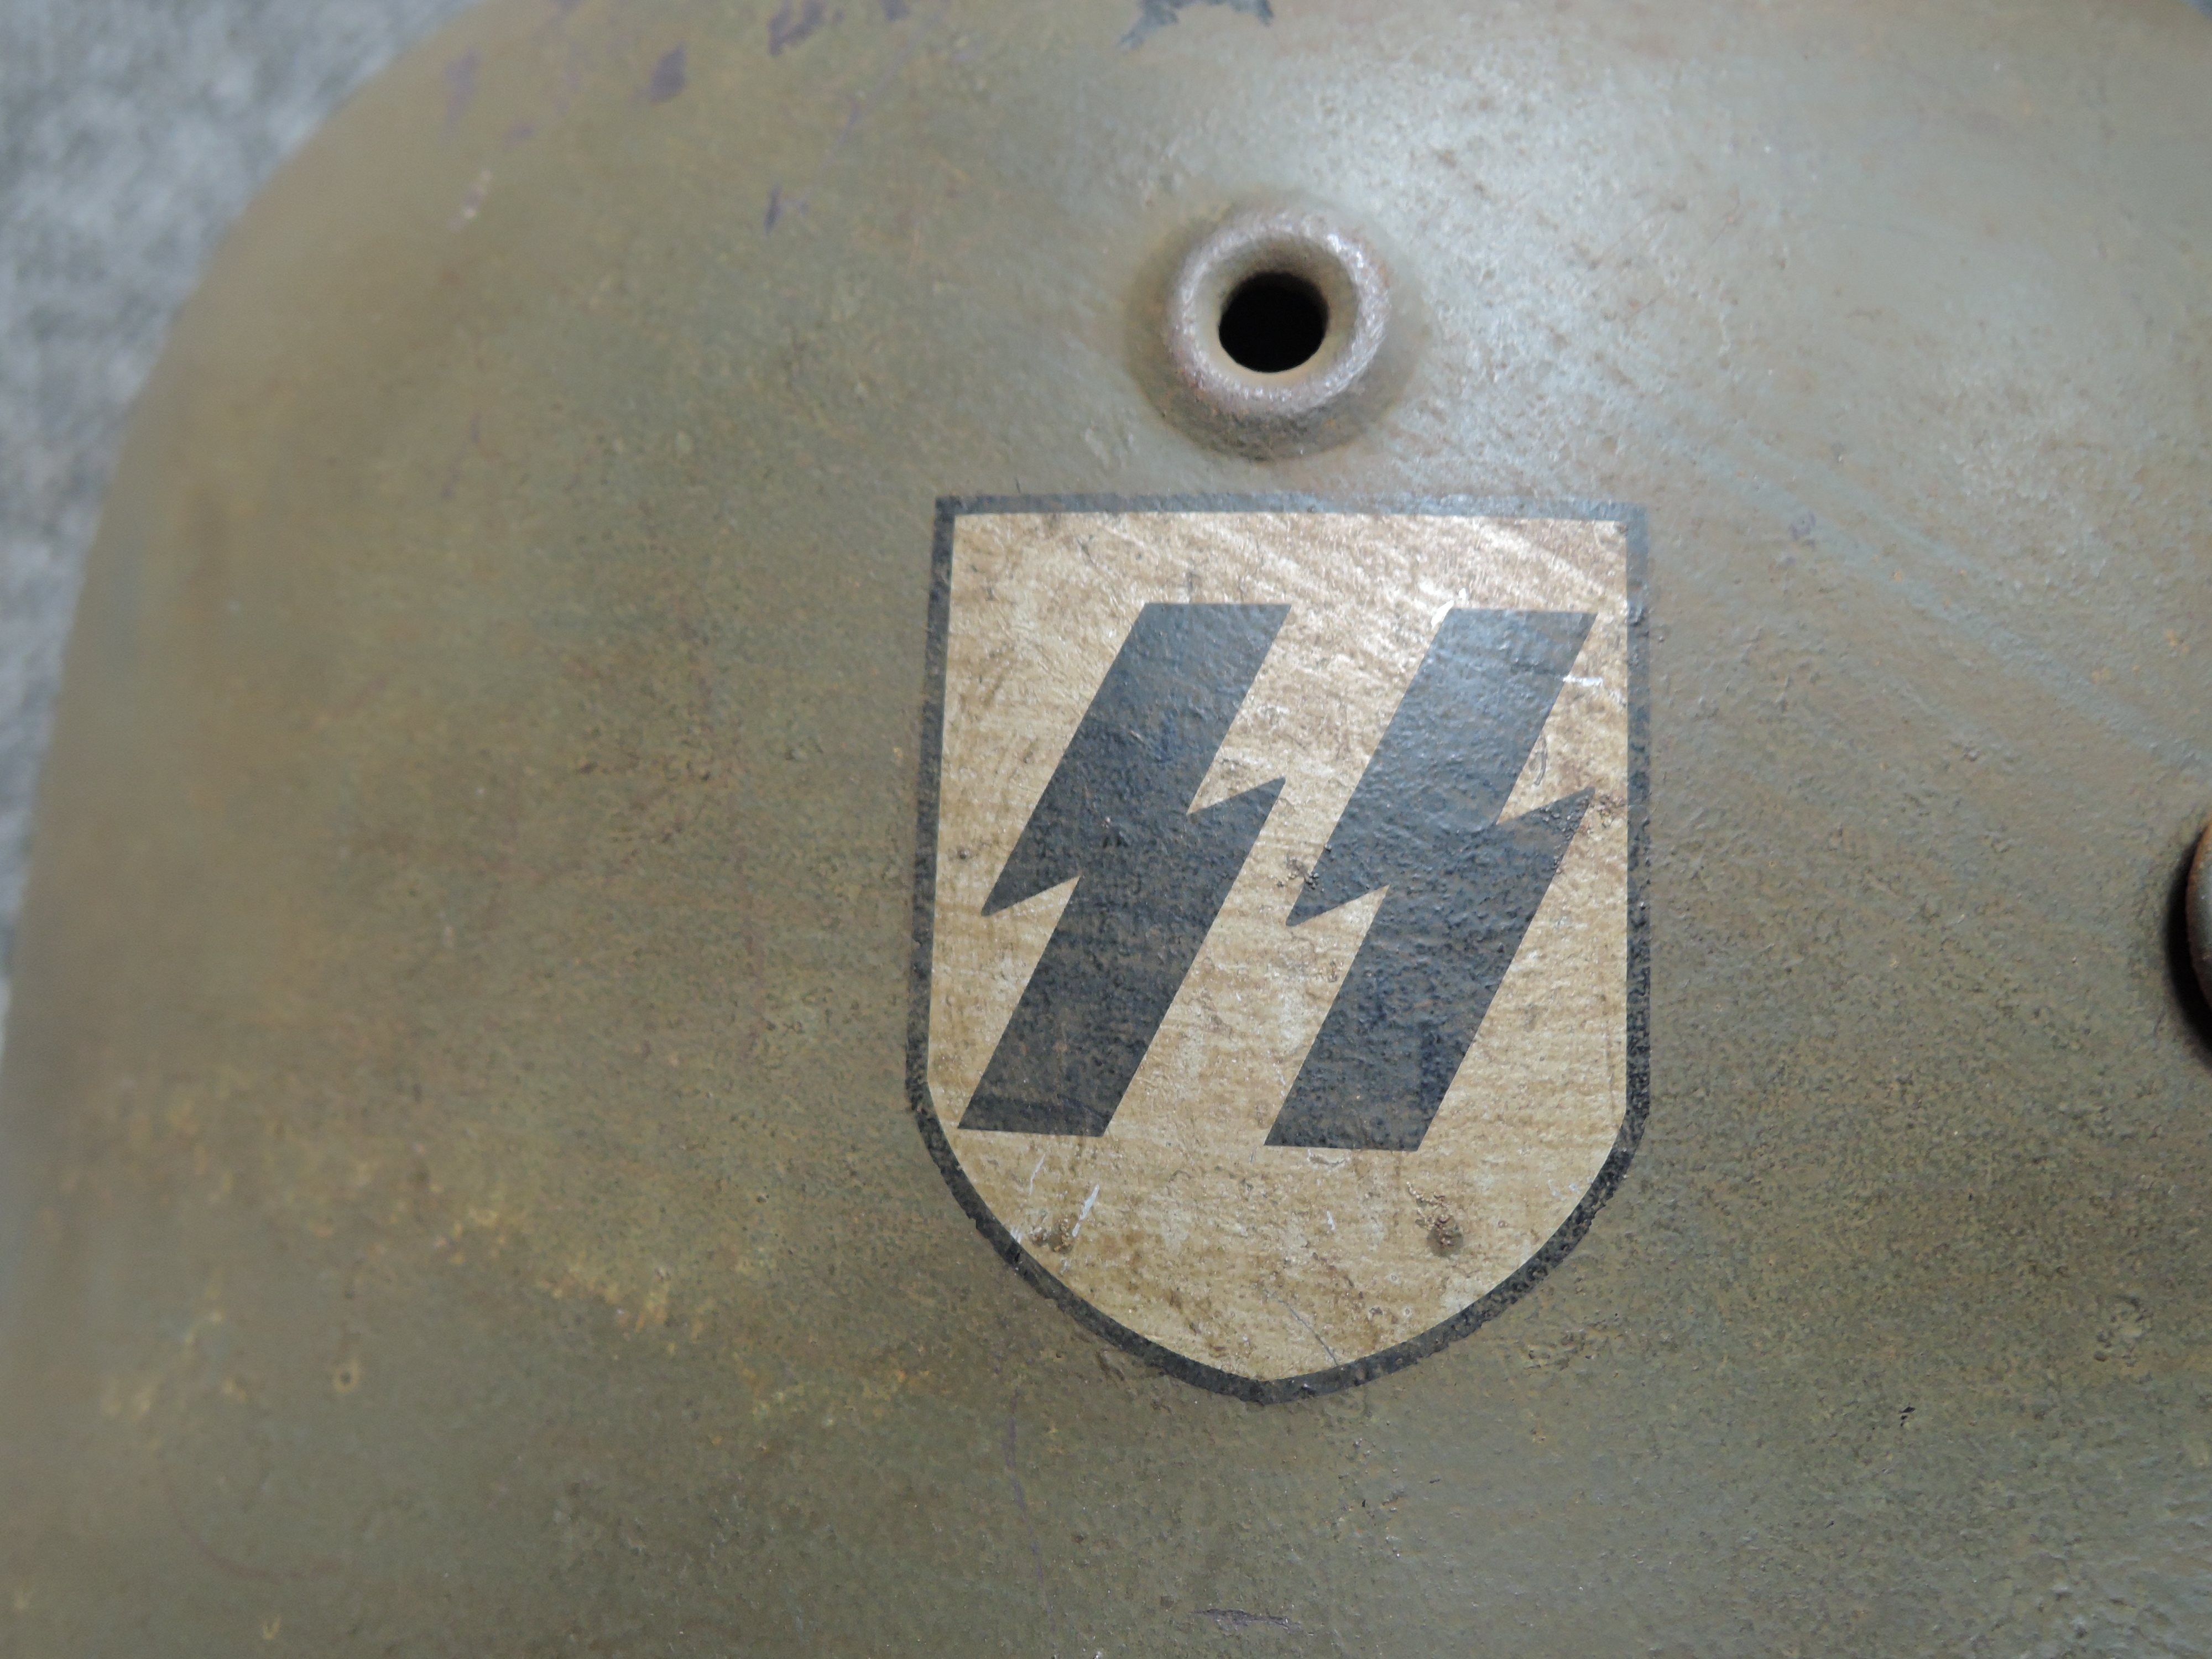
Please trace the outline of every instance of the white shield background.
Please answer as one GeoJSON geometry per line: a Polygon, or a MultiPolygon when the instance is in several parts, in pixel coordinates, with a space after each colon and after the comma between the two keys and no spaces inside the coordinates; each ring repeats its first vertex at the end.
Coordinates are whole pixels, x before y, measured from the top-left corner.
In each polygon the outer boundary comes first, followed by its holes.
{"type": "Polygon", "coordinates": [[[1632,518],[1429,513],[1138,509],[1049,512],[965,509],[951,516],[933,902],[927,914],[926,1094],[941,1158],[1039,1270],[1124,1334],[1166,1351],[1193,1381],[1274,1398],[1291,1380],[1370,1375],[1378,1354],[1409,1358],[1468,1325],[1467,1312],[1553,1243],[1612,1158],[1615,1179],[1630,1147],[1629,933],[1632,518]],[[1267,1146],[1267,1133],[1383,895],[1379,891],[1291,928],[1285,919],[1447,612],[1456,607],[1592,612],[1596,618],[1501,819],[1590,787],[1593,800],[1424,1141],[1413,1153],[1267,1146]],[[1282,777],[1281,794],[1108,1130],[1096,1137],[963,1131],[961,1115],[1072,891],[1072,882],[987,919],[984,902],[1141,608],[1147,603],[1286,604],[1291,610],[1190,810],[1282,777]]]}

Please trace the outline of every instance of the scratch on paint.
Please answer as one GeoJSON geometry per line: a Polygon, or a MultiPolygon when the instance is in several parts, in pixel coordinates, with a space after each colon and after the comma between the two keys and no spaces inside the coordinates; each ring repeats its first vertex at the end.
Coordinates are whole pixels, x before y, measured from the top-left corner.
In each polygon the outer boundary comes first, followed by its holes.
{"type": "Polygon", "coordinates": [[[1012,1396],[1006,1440],[1005,1463],[1017,1505],[1025,1529],[1041,1603],[1048,1620],[1052,1612],[1041,1553],[1035,1526],[1018,1469],[1018,1425],[1019,1390],[1018,1387],[1012,1396]]]}
{"type": "Polygon", "coordinates": [[[1265,1292],[1268,1298],[1284,1308],[1298,1324],[1304,1328],[1328,1356],[1332,1364],[1341,1364],[1339,1357],[1328,1343],[1320,1336],[1317,1330],[1310,1320],[1285,1299],[1271,1292],[1265,1292]]]}
{"type": "Polygon", "coordinates": [[[449,230],[459,232],[474,222],[481,211],[494,179],[493,169],[483,168],[449,224],[449,230]]]}
{"type": "Polygon", "coordinates": [[[1282,1616],[1255,1613],[1236,1608],[1202,1608],[1195,1610],[1195,1616],[1209,1619],[1220,1629],[1239,1631],[1257,1627],[1275,1628],[1294,1632],[1301,1632],[1302,1627],[1295,1621],[1282,1616]]]}
{"type": "Polygon", "coordinates": [[[331,1559],[318,1559],[302,1570],[277,1570],[242,1563],[222,1553],[200,1534],[187,1517],[185,1504],[167,1468],[157,1466],[157,1476],[168,1500],[174,1522],[199,1555],[226,1575],[238,1579],[269,1583],[294,1583],[313,1577],[325,1577],[340,1571],[340,1564],[331,1559]]]}
{"type": "Polygon", "coordinates": [[[1101,1187],[1096,1183],[1081,1207],[1077,1222],[1070,1232],[1070,1242],[1079,1236],[1083,1224],[1087,1219],[1097,1200],[1101,1187]]]}
{"type": "Polygon", "coordinates": [[[1177,23],[1180,13],[1192,4],[1228,5],[1234,11],[1255,17],[1262,25],[1273,23],[1272,0],[1140,0],[1139,19],[1120,42],[1124,48],[1134,48],[1158,29],[1177,23]]]}

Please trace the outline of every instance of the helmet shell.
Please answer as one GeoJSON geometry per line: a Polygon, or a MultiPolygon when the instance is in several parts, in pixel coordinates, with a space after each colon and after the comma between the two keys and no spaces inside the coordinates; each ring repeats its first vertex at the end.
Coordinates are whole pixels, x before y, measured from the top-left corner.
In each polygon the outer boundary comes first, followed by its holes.
{"type": "Polygon", "coordinates": [[[204,1653],[268,1640],[323,1652],[1161,1653],[1230,1640],[1372,1653],[2130,1651],[2212,1628],[2199,1527],[2212,1498],[2207,1026],[2179,956],[2181,877],[2212,787],[2203,727],[2212,352],[2212,26],[2184,5],[1392,4],[493,0],[371,86],[279,179],[227,243],[143,398],[94,551],[44,785],[2,1095],[0,1613],[24,1650],[204,1653]],[[1638,503],[1650,528],[1651,1115],[1636,1166],[1574,1255],[1471,1339],[1357,1389],[1266,1406],[1194,1388],[1097,1338],[1007,1271],[954,1203],[907,1110],[908,974],[935,501],[951,495],[1588,499],[1638,503]],[[1321,444],[1219,442],[1158,392],[1163,262],[1240,212],[1328,212],[1385,249],[1419,327],[1386,399],[1321,444]]]}

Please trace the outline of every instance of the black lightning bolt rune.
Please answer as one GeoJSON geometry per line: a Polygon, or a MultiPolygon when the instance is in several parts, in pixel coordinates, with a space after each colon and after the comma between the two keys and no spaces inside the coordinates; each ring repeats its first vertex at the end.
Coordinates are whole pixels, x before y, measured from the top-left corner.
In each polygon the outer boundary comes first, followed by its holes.
{"type": "Polygon", "coordinates": [[[1287,612],[1286,605],[1149,604],[1142,610],[983,907],[989,916],[1074,878],[1077,884],[960,1122],[963,1129],[1091,1136],[1104,1133],[1272,809],[1283,781],[1279,778],[1194,813],[1188,809],[1287,612]]]}
{"type": "Polygon", "coordinates": [[[1270,1146],[1413,1152],[1419,1147],[1579,824],[1592,793],[1588,788],[1499,825],[1496,820],[1525,764],[1593,620],[1589,614],[1455,610],[1449,613],[1288,919],[1292,927],[1382,887],[1389,889],[1267,1139],[1270,1146]]]}

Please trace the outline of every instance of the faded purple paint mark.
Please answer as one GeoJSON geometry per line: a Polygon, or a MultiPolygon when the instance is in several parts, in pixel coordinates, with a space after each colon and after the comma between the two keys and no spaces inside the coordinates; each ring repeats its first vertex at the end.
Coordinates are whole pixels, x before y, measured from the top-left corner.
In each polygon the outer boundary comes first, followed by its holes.
{"type": "Polygon", "coordinates": [[[795,11],[792,0],[782,0],[769,22],[769,55],[777,56],[787,47],[799,44],[817,32],[828,19],[823,0],[805,0],[795,11]]]}
{"type": "Polygon", "coordinates": [[[1126,48],[1134,48],[1153,32],[1177,22],[1179,14],[1193,4],[1226,5],[1234,11],[1255,17],[1262,25],[1273,23],[1272,0],[1139,0],[1139,15],[1137,22],[1122,39],[1121,45],[1126,48]]]}
{"type": "Polygon", "coordinates": [[[672,100],[683,92],[687,82],[685,46],[679,42],[656,63],[647,88],[646,96],[648,103],[656,105],[672,100]]]}
{"type": "Polygon", "coordinates": [[[482,62],[480,52],[472,48],[446,66],[443,76],[447,93],[445,127],[448,134],[453,130],[464,115],[476,95],[482,62]]]}
{"type": "MultiPolygon", "coordinates": [[[[908,33],[903,46],[869,90],[852,99],[847,117],[824,149],[813,175],[817,179],[856,130],[865,115],[898,77],[905,67],[927,44],[944,21],[950,1],[946,0],[914,31],[908,33]]],[[[812,182],[811,179],[791,200],[785,201],[780,183],[772,189],[763,229],[772,231],[781,218],[804,215],[807,210],[812,182]]],[[[833,27],[842,21],[842,11],[830,11],[826,21],[833,27]]],[[[811,9],[819,9],[819,0],[811,0],[811,9]]],[[[790,0],[782,0],[784,12],[788,13],[790,0]]],[[[906,0],[890,0],[902,6],[906,0]]],[[[957,52],[953,60],[963,61],[957,52]]]]}

